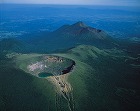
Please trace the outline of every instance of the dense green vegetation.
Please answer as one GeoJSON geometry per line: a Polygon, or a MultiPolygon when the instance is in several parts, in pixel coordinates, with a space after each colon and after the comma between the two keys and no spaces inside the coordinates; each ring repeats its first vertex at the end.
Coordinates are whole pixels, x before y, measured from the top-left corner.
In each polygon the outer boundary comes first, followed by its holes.
{"type": "Polygon", "coordinates": [[[132,110],[138,111],[139,109],[139,78],[139,68],[135,67],[133,67],[125,61],[125,60],[129,58],[129,56],[120,50],[101,50],[95,47],[91,46],[80,46],[76,48],[71,50],[66,54],[62,54],[62,56],[69,57],[74,60],[76,61],[76,68],[69,78],[69,80],[72,85],[74,90],[73,90],[75,101],[75,105],[76,109],[82,111],[89,110],[93,110],[100,111],[105,110],[112,111],[125,110],[134,111],[132,110]]]}
{"type": "MultiPolygon", "coordinates": [[[[42,39],[29,44],[28,43],[24,44],[26,40],[21,41],[13,39],[4,39],[0,41],[0,110],[5,111],[26,111],[41,111],[70,111],[66,99],[60,94],[56,90],[56,86],[50,82],[49,78],[39,78],[31,75],[31,72],[27,72],[27,66],[31,63],[35,63],[36,61],[40,61],[41,57],[48,51],[49,53],[54,52],[58,52],[52,55],[57,56],[64,58],[69,61],[62,65],[64,69],[71,65],[72,61],[75,61],[76,64],[74,68],[69,74],[68,78],[68,82],[72,88],[71,97],[74,99],[70,105],[74,103],[74,108],[71,108],[75,111],[140,111],[140,90],[139,86],[140,82],[140,64],[140,60],[139,43],[132,43],[125,41],[115,41],[111,39],[107,39],[107,36],[104,32],[100,35],[98,35],[99,38],[105,35],[105,39],[99,39],[94,37],[102,31],[94,29],[94,33],[88,32],[87,37],[85,31],[92,30],[83,24],[80,23],[69,26],[64,26],[55,32],[51,33],[51,37],[54,37],[59,34],[60,39],[56,37],[54,40],[47,41],[47,38],[42,37],[42,39]],[[80,31],[82,30],[82,32],[74,34],[75,28],[80,31]],[[69,34],[72,34],[71,39],[69,34]],[[74,37],[80,37],[77,39],[74,37]],[[37,44],[33,44],[36,42],[37,44]]],[[[61,64],[54,64],[52,66],[58,66],[61,64]]]]}
{"type": "Polygon", "coordinates": [[[1,60],[0,69],[0,82],[1,80],[0,89],[0,110],[3,111],[15,111],[15,110],[19,111],[24,110],[29,111],[39,110],[46,111],[46,109],[55,110],[54,104],[55,98],[55,94],[53,90],[53,86],[47,81],[36,78],[22,71],[23,70],[15,69],[13,66],[12,68],[13,64],[8,63],[5,61],[3,61],[5,65],[2,65],[2,61],[1,60]],[[49,93],[47,94],[43,93],[45,92],[49,93]]]}

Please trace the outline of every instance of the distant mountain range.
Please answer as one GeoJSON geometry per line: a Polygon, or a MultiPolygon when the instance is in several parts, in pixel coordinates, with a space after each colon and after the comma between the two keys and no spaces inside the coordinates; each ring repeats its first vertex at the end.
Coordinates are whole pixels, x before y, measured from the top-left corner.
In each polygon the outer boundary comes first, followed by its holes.
{"type": "Polygon", "coordinates": [[[112,37],[105,32],[99,29],[98,29],[88,26],[84,23],[80,21],[76,23],[71,25],[64,25],[58,29],[52,32],[45,36],[42,36],[39,41],[42,43],[45,42],[46,46],[48,44],[53,47],[56,45],[58,46],[56,48],[64,49],[62,48],[68,48],[82,44],[91,45],[98,46],[96,47],[103,48],[110,48],[116,46],[115,41],[112,37]]]}
{"type": "MultiPolygon", "coordinates": [[[[102,30],[91,27],[87,25],[81,21],[80,21],[76,23],[71,25],[64,25],[56,30],[52,32],[47,32],[39,34],[33,34],[22,36],[22,38],[18,38],[18,39],[19,44],[17,46],[17,41],[15,45],[14,43],[18,40],[12,40],[14,41],[12,48],[11,46],[12,43],[10,42],[10,51],[12,49],[12,51],[26,53],[30,52],[31,53],[45,53],[60,52],[65,51],[70,48],[75,47],[79,45],[91,45],[101,49],[116,48],[123,48],[131,50],[129,49],[138,49],[139,47],[140,46],[136,44],[138,43],[133,43],[130,48],[130,41],[129,43],[125,40],[117,40],[112,37],[102,30]]],[[[6,43],[6,48],[9,43],[8,40],[3,40],[0,42],[4,42],[2,47],[5,48],[5,46],[4,46],[6,43]]],[[[135,51],[139,52],[137,50],[135,51]]],[[[12,41],[11,39],[9,40],[12,41]]],[[[129,52],[131,52],[130,50],[129,52]]]]}

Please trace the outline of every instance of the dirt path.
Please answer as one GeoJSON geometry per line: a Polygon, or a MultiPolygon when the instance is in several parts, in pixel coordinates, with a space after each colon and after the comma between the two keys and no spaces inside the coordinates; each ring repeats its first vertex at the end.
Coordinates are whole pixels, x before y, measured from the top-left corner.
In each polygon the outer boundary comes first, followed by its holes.
{"type": "Polygon", "coordinates": [[[57,88],[56,101],[56,103],[55,103],[57,107],[57,110],[60,111],[61,111],[61,107],[59,103],[61,100],[60,101],[61,97],[61,96],[66,99],[69,109],[69,111],[74,111],[74,105],[73,94],[73,90],[71,85],[67,82],[68,74],[64,74],[66,75],[55,76],[51,77],[51,81],[54,83],[57,88]]]}

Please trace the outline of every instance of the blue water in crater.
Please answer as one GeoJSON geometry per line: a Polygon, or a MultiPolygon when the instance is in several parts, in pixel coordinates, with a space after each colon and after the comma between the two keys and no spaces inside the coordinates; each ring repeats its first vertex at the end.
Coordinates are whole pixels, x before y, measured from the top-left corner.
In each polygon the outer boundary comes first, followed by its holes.
{"type": "Polygon", "coordinates": [[[43,78],[46,77],[53,76],[53,74],[44,72],[43,73],[39,73],[38,76],[43,78]]]}

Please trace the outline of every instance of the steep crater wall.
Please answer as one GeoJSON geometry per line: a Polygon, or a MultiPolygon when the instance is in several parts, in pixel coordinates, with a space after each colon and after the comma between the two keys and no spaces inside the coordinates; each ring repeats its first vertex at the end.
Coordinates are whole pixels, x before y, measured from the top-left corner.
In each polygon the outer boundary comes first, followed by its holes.
{"type": "MultiPolygon", "coordinates": [[[[75,65],[75,61],[73,61],[73,60],[58,56],[50,55],[41,55],[43,56],[28,57],[28,59],[23,59],[20,63],[19,65],[18,63],[18,67],[26,72],[31,74],[37,77],[44,78],[44,77],[53,76],[57,76],[69,73],[71,70],[72,72],[72,70],[75,65]]],[[[31,55],[26,55],[29,56],[31,55]]]]}

